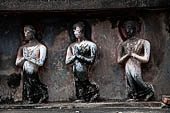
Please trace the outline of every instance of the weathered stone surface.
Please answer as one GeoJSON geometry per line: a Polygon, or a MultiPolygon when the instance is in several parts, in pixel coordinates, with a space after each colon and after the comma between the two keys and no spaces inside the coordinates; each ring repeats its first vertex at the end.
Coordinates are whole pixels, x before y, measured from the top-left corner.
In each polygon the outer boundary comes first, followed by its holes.
{"type": "Polygon", "coordinates": [[[142,8],[168,8],[170,5],[170,1],[168,0],[0,0],[0,10],[12,11],[15,10],[25,10],[27,11],[32,10],[30,11],[36,10],[43,11],[47,10],[56,11],[60,11],[77,10],[90,10],[105,9],[124,8],[137,8],[135,7],[142,8]]]}
{"type": "MultiPolygon", "coordinates": [[[[30,24],[34,25],[37,29],[38,34],[41,35],[42,41],[48,48],[48,55],[47,60],[44,67],[41,68],[40,74],[40,78],[42,82],[48,86],[49,97],[49,101],[67,101],[75,99],[75,92],[73,76],[71,66],[65,66],[65,60],[66,50],[70,43],[69,33],[70,25],[78,20],[73,17],[67,16],[63,14],[60,18],[53,13],[50,15],[45,15],[44,13],[39,13],[37,17],[35,13],[33,17],[32,14],[24,15],[26,14],[20,14],[8,16],[9,15],[1,16],[0,21],[0,78],[0,94],[1,98],[16,98],[13,94],[18,95],[19,93],[21,98],[21,91],[17,92],[13,89],[9,88],[7,84],[7,80],[10,74],[19,72],[17,67],[15,65],[15,61],[18,48],[22,39],[23,27],[26,24],[30,24]]],[[[117,100],[122,100],[126,97],[126,93],[124,73],[124,68],[117,63],[117,48],[121,41],[116,23],[116,21],[111,22],[118,17],[118,19],[123,17],[120,15],[112,17],[113,14],[105,16],[101,18],[94,16],[90,18],[84,17],[83,20],[87,21],[91,25],[92,31],[92,40],[96,43],[98,47],[98,51],[96,60],[94,65],[90,69],[90,80],[95,82],[99,85],[101,98],[105,100],[113,99],[117,100]]],[[[165,20],[166,18],[166,12],[164,11],[156,12],[152,11],[146,12],[147,11],[134,14],[140,17],[143,21],[143,27],[142,31],[138,36],[145,39],[149,40],[151,44],[151,54],[150,63],[142,65],[143,79],[147,82],[152,83],[155,91],[155,99],[160,101],[162,95],[170,94],[170,79],[169,75],[170,67],[169,53],[170,43],[169,36],[166,30],[165,20]]],[[[118,10],[122,15],[123,11],[118,10]]]]}
{"type": "Polygon", "coordinates": [[[80,109],[80,108],[84,109],[103,108],[124,108],[122,107],[131,108],[136,108],[134,109],[141,108],[139,109],[144,108],[161,109],[162,104],[160,103],[162,102],[106,102],[90,103],[74,103],[64,102],[66,103],[59,102],[54,102],[56,103],[39,104],[18,104],[2,105],[1,104],[0,109],[14,109],[12,110],[17,109],[34,109],[38,110],[43,109],[80,109]]]}

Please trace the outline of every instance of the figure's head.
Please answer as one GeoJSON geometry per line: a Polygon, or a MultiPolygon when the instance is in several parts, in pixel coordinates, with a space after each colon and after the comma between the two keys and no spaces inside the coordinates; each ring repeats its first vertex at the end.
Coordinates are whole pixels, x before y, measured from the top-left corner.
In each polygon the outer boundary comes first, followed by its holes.
{"type": "Polygon", "coordinates": [[[73,31],[76,38],[79,39],[83,37],[84,37],[84,28],[85,26],[83,22],[79,22],[73,25],[73,31]]]}
{"type": "Polygon", "coordinates": [[[30,25],[26,25],[24,28],[24,32],[25,40],[28,41],[34,38],[35,38],[35,34],[36,32],[34,27],[30,25]]]}
{"type": "Polygon", "coordinates": [[[127,36],[127,38],[130,38],[136,35],[136,22],[131,20],[127,20],[124,24],[125,32],[127,36]]]}

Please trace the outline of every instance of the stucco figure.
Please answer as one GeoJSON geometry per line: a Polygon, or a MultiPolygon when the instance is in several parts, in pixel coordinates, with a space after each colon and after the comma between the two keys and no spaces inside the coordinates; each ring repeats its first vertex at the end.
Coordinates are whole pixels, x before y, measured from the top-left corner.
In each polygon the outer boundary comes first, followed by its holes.
{"type": "Polygon", "coordinates": [[[41,43],[35,38],[35,34],[36,32],[33,26],[29,25],[24,27],[24,31],[25,39],[26,44],[25,44],[19,48],[16,61],[16,65],[21,67],[23,70],[23,101],[27,103],[40,103],[45,101],[48,99],[48,95],[47,86],[40,82],[38,72],[40,67],[43,66],[46,58],[47,50],[46,46],[41,43]]]}
{"type": "Polygon", "coordinates": [[[144,39],[139,39],[141,38],[136,37],[136,22],[131,20],[128,20],[124,22],[124,28],[126,36],[126,40],[122,43],[121,44],[118,50],[119,50],[118,59],[118,63],[123,64],[125,64],[125,74],[127,79],[128,93],[128,100],[141,100],[141,99],[146,101],[150,99],[153,95],[153,89],[151,86],[151,85],[145,83],[142,78],[141,68],[141,64],[143,63],[147,63],[149,61],[150,55],[150,42],[144,39]]]}
{"type": "Polygon", "coordinates": [[[73,66],[73,70],[75,83],[77,102],[91,102],[96,100],[99,96],[99,90],[95,83],[91,83],[89,80],[88,75],[88,67],[94,63],[96,55],[97,47],[95,43],[86,39],[84,35],[85,30],[84,27],[85,27],[83,22],[79,22],[73,25],[73,29],[74,35],[77,41],[73,43],[68,47],[66,57],[65,63],[68,64],[72,64],[73,66]]]}

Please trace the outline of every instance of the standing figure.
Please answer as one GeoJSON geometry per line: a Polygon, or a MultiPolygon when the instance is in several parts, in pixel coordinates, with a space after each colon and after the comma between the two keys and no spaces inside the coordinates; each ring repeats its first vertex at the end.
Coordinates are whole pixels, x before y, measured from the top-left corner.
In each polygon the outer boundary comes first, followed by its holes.
{"type": "Polygon", "coordinates": [[[141,63],[146,63],[149,61],[150,55],[150,42],[146,40],[137,38],[136,35],[136,22],[131,20],[128,20],[124,22],[124,26],[127,40],[126,40],[120,45],[118,59],[118,63],[123,64],[125,64],[125,72],[127,80],[128,90],[128,96],[129,100],[134,100],[143,99],[146,101],[150,99],[153,95],[154,94],[152,88],[143,81],[141,71],[141,63]]]}
{"type": "Polygon", "coordinates": [[[85,39],[84,34],[85,31],[83,22],[79,22],[74,25],[73,26],[73,30],[75,37],[77,41],[73,43],[68,47],[66,57],[65,63],[68,64],[73,64],[73,69],[75,84],[76,91],[76,95],[77,99],[76,102],[91,102],[95,100],[99,97],[99,91],[98,87],[94,84],[90,83],[88,76],[88,67],[94,63],[96,55],[97,48],[96,44],[92,42],[85,39]]]}
{"type": "Polygon", "coordinates": [[[45,101],[48,99],[48,95],[47,86],[40,82],[38,74],[39,68],[39,67],[43,66],[43,65],[45,61],[47,50],[46,46],[41,43],[35,38],[35,34],[36,32],[33,26],[29,25],[24,27],[24,32],[26,44],[20,47],[18,51],[16,62],[16,65],[22,67],[23,71],[23,101],[26,103],[40,103],[45,101]]]}

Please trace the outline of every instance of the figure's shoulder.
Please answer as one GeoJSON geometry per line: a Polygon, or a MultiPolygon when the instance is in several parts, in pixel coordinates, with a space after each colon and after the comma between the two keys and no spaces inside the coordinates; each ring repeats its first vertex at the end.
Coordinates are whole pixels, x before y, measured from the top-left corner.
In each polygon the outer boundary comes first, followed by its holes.
{"type": "Polygon", "coordinates": [[[87,40],[84,41],[89,44],[89,45],[93,47],[97,47],[97,46],[94,42],[87,40]]]}
{"type": "Polygon", "coordinates": [[[27,47],[25,43],[24,45],[20,46],[18,50],[21,50],[25,47],[27,47]]]}
{"type": "Polygon", "coordinates": [[[75,46],[76,42],[71,43],[68,47],[69,48],[70,48],[74,46],[75,46]]]}
{"type": "Polygon", "coordinates": [[[27,46],[23,45],[18,48],[21,49],[27,46]]]}
{"type": "Polygon", "coordinates": [[[149,44],[151,43],[147,40],[145,39],[144,39],[138,39],[144,43],[149,44]]]}
{"type": "Polygon", "coordinates": [[[20,46],[20,50],[22,48],[27,48],[28,46],[29,48],[28,43],[25,44],[20,46]]]}
{"type": "Polygon", "coordinates": [[[38,45],[40,48],[47,49],[47,48],[44,44],[40,43],[38,45]]]}
{"type": "Polygon", "coordinates": [[[120,42],[120,46],[124,46],[128,43],[127,39],[125,42],[124,40],[121,44],[120,42]]]}

